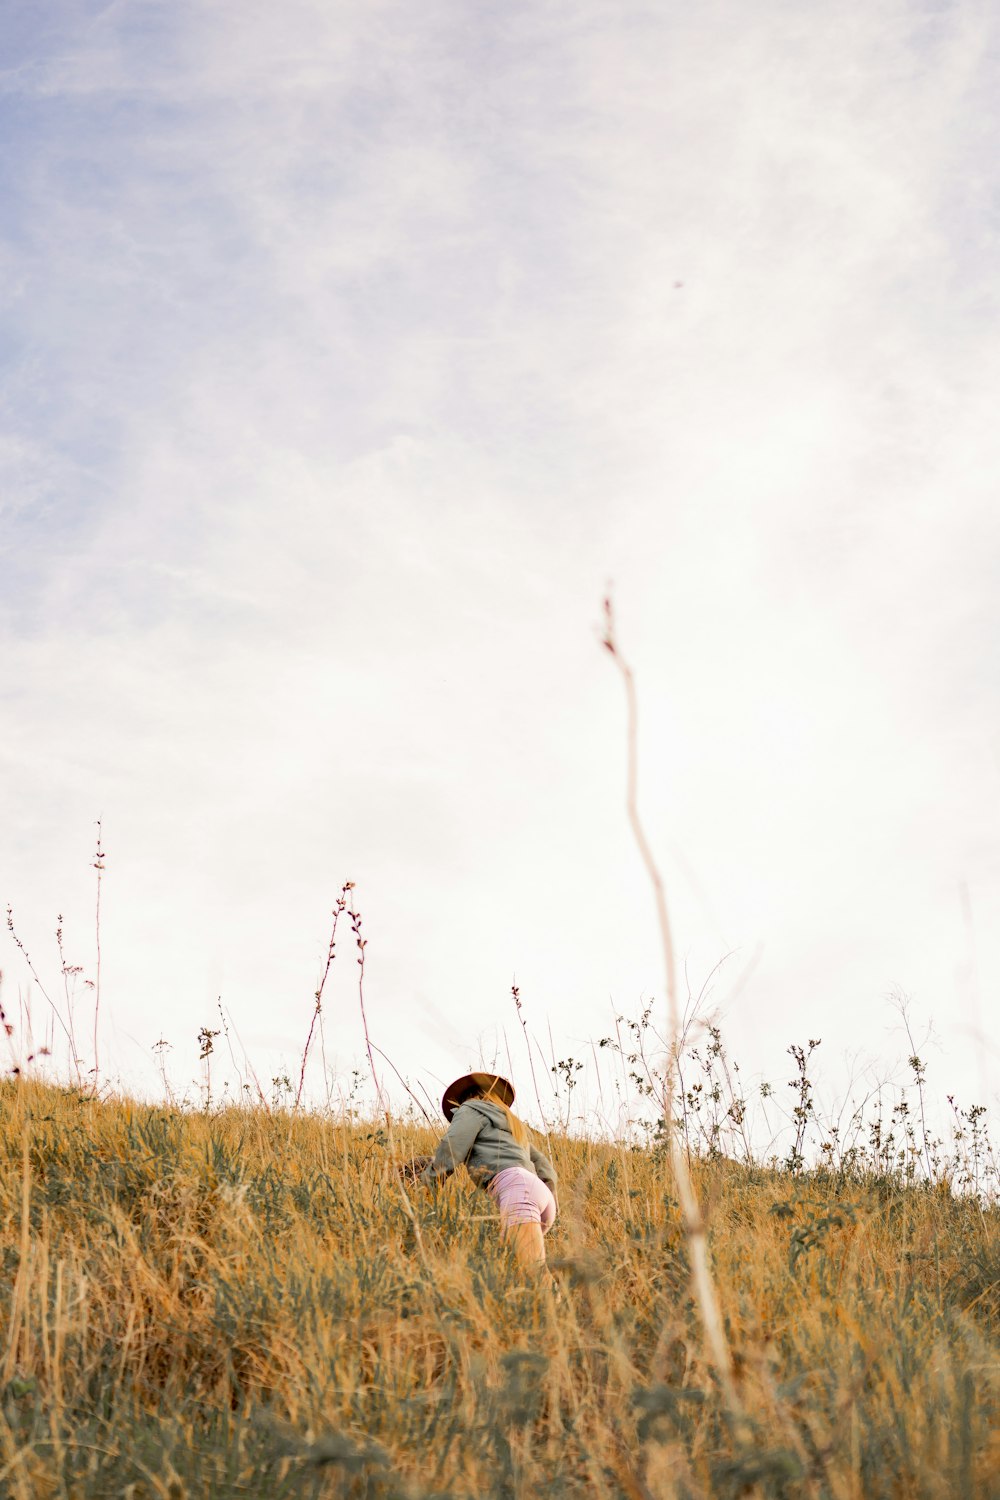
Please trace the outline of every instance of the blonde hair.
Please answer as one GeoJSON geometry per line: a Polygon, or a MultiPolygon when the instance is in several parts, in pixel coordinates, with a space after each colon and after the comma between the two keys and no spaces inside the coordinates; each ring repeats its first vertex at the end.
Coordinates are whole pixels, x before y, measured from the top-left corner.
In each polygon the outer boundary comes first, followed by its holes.
{"type": "Polygon", "coordinates": [[[501,1110],[506,1118],[507,1125],[516,1143],[526,1150],[531,1147],[531,1137],[529,1128],[519,1117],[515,1116],[507,1104],[494,1095],[496,1084],[492,1084],[488,1090],[480,1094],[483,1099],[493,1104],[501,1110]]]}

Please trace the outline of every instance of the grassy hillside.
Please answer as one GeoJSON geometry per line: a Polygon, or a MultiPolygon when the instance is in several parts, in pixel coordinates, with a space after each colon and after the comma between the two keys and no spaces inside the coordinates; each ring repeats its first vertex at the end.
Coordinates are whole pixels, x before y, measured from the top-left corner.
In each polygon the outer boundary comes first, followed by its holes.
{"type": "Polygon", "coordinates": [[[564,1496],[935,1497],[1000,1497],[1000,1244],[998,1211],[939,1189],[703,1163],[695,1174],[709,1206],[713,1258],[750,1425],[734,1433],[723,1411],[687,1294],[686,1254],[664,1162],[652,1151],[567,1139],[551,1143],[561,1185],[561,1218],[548,1243],[555,1282],[525,1280],[499,1241],[491,1201],[460,1178],[435,1195],[401,1185],[393,1163],[433,1145],[434,1135],[408,1124],[342,1124],[262,1110],[204,1115],[88,1098],[25,1081],[0,1085],[2,1279],[0,1497],[49,1497],[564,1496]]]}

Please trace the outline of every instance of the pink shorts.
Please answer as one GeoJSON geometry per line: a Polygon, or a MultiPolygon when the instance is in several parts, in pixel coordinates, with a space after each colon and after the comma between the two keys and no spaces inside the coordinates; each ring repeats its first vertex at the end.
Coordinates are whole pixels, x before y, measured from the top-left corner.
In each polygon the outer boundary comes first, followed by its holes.
{"type": "Polygon", "coordinates": [[[498,1200],[502,1225],[540,1223],[544,1234],[551,1228],[556,1216],[556,1201],[550,1189],[535,1173],[524,1168],[512,1167],[499,1172],[490,1182],[487,1190],[498,1200]]]}

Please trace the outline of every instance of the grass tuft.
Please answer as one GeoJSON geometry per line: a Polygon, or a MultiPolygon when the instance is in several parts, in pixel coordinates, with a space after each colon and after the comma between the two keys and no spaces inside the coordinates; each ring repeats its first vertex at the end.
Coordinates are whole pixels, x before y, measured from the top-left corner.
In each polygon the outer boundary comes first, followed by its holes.
{"type": "Polygon", "coordinates": [[[392,1160],[383,1125],[266,1109],[184,1112],[18,1080],[0,1084],[0,1269],[5,1291],[0,1339],[0,1495],[26,1500],[54,1497],[396,1497],[400,1500],[504,1500],[545,1487],[553,1496],[890,1498],[932,1500],[998,1496],[999,1209],[937,1186],[695,1158],[691,1173],[708,1214],[708,1243],[744,1418],[735,1423],[711,1363],[690,1293],[689,1249],[661,1149],[554,1135],[550,1141],[561,1184],[561,1217],[549,1240],[551,1276],[527,1281],[502,1246],[488,1197],[457,1178],[433,1194],[400,1185],[395,1160],[427,1153],[436,1133],[407,1120],[392,1121],[392,1160]]]}

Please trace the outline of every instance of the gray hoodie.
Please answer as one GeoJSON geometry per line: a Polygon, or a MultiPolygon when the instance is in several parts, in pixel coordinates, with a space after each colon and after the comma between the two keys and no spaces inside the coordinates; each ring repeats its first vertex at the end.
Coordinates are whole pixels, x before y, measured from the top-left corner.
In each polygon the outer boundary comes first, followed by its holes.
{"type": "Polygon", "coordinates": [[[512,1135],[503,1109],[489,1101],[475,1098],[462,1104],[455,1112],[448,1130],[440,1142],[430,1166],[422,1174],[422,1181],[429,1183],[446,1178],[464,1161],[473,1180],[484,1188],[498,1172],[510,1167],[520,1167],[533,1172],[548,1186],[555,1196],[557,1192],[556,1176],[548,1158],[533,1145],[521,1147],[512,1135]]]}

